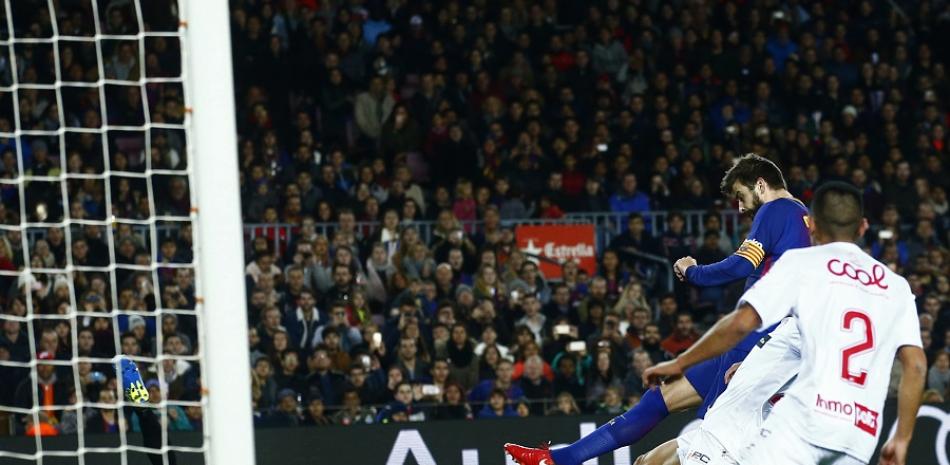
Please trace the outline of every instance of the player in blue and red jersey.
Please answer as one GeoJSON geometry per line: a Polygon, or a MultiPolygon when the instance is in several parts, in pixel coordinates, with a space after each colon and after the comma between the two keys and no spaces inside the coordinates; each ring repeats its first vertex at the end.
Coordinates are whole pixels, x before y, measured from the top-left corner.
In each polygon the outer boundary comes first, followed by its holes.
{"type": "MultiPolygon", "coordinates": [[[[674,271],[680,279],[699,286],[715,286],[746,278],[746,289],[767,272],[769,268],[786,250],[810,246],[807,208],[789,193],[781,171],[774,163],[758,155],[748,154],[738,159],[722,179],[721,188],[725,195],[737,201],[740,212],[754,214],[753,225],[746,239],[734,254],[720,262],[708,265],[698,265],[692,257],[683,257],[674,264],[674,271]]],[[[725,389],[725,373],[734,364],[742,361],[748,353],[771,329],[751,334],[731,351],[691,368],[683,377],[664,384],[660,388],[647,391],[636,406],[571,445],[553,450],[545,448],[528,448],[512,444],[505,444],[505,449],[520,465],[579,465],[585,461],[641,439],[671,412],[699,406],[698,416],[702,418],[709,407],[725,389]]]]}

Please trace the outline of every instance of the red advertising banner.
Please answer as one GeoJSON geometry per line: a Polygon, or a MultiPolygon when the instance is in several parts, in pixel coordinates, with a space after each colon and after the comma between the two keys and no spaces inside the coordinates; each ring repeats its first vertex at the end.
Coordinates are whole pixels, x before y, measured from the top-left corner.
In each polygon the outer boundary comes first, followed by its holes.
{"type": "Polygon", "coordinates": [[[569,260],[575,261],[583,269],[592,274],[596,271],[595,231],[594,225],[560,225],[518,226],[515,231],[517,246],[523,252],[528,254],[528,258],[538,264],[545,277],[549,279],[559,279],[561,275],[561,264],[569,260]]]}

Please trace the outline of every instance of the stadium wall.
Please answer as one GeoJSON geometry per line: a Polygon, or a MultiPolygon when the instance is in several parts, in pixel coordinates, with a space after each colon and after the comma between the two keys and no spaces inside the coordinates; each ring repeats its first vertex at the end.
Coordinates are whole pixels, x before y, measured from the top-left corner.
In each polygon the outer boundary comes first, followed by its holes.
{"type": "MultiPolygon", "coordinates": [[[[411,464],[426,465],[502,465],[506,463],[501,446],[505,441],[516,441],[523,444],[538,444],[547,440],[562,443],[573,441],[611,418],[606,416],[587,415],[568,417],[539,417],[523,419],[452,421],[374,425],[256,429],[255,434],[257,463],[261,465],[393,465],[411,464]]],[[[950,452],[947,441],[950,430],[950,403],[922,407],[907,463],[918,464],[950,465],[950,452]]],[[[619,450],[586,465],[629,465],[640,454],[674,436],[690,425],[694,417],[692,412],[672,415],[636,446],[619,450]]],[[[34,446],[33,438],[9,437],[0,439],[0,448],[31,453],[34,446]]],[[[75,436],[44,438],[44,448],[59,449],[75,448],[75,436]]],[[[201,440],[199,433],[171,433],[170,445],[191,445],[201,440]]],[[[882,444],[894,423],[896,404],[889,402],[884,413],[882,444]]],[[[110,445],[118,439],[116,435],[88,435],[86,447],[110,445]]],[[[179,465],[202,463],[202,456],[195,454],[179,454],[179,465]]],[[[129,465],[148,465],[144,455],[129,453],[129,465]]],[[[96,455],[95,464],[119,463],[118,456],[96,455]]],[[[70,459],[47,456],[43,465],[76,463],[70,459]]],[[[130,444],[141,444],[141,436],[129,434],[130,444]]]]}

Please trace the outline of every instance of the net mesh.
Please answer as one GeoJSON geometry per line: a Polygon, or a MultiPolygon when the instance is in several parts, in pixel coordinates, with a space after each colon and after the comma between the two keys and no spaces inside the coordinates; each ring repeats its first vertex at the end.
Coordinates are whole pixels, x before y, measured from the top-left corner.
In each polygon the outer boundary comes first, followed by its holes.
{"type": "Polygon", "coordinates": [[[194,256],[192,170],[189,161],[189,117],[183,62],[185,24],[179,22],[177,2],[161,0],[3,0],[3,22],[0,26],[0,199],[0,300],[3,304],[0,340],[0,431],[32,438],[0,452],[0,462],[17,459],[44,464],[66,457],[73,463],[145,463],[143,452],[161,453],[162,461],[169,464],[169,452],[204,458],[203,397],[201,391],[201,303],[195,292],[198,278],[194,256]],[[119,357],[136,360],[152,396],[149,404],[132,408],[122,395],[119,357]],[[140,409],[153,409],[161,419],[161,448],[146,448],[137,436],[140,409]],[[197,431],[192,442],[175,440],[168,430],[197,431]]]}

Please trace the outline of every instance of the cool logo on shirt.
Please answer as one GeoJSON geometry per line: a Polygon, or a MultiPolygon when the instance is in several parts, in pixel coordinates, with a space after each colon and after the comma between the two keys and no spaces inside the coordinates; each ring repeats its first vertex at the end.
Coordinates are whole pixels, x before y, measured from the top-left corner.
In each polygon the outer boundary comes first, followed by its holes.
{"type": "Polygon", "coordinates": [[[854,422],[854,426],[863,431],[873,436],[877,434],[879,413],[868,408],[856,402],[852,403],[826,399],[823,399],[819,393],[816,400],[815,407],[836,416],[847,418],[852,417],[854,422]]]}
{"type": "Polygon", "coordinates": [[[876,286],[882,289],[888,289],[888,285],[882,282],[885,276],[884,268],[878,264],[874,265],[870,273],[838,259],[832,259],[827,264],[828,271],[834,275],[839,276],[844,276],[859,282],[865,286],[876,286]]]}

